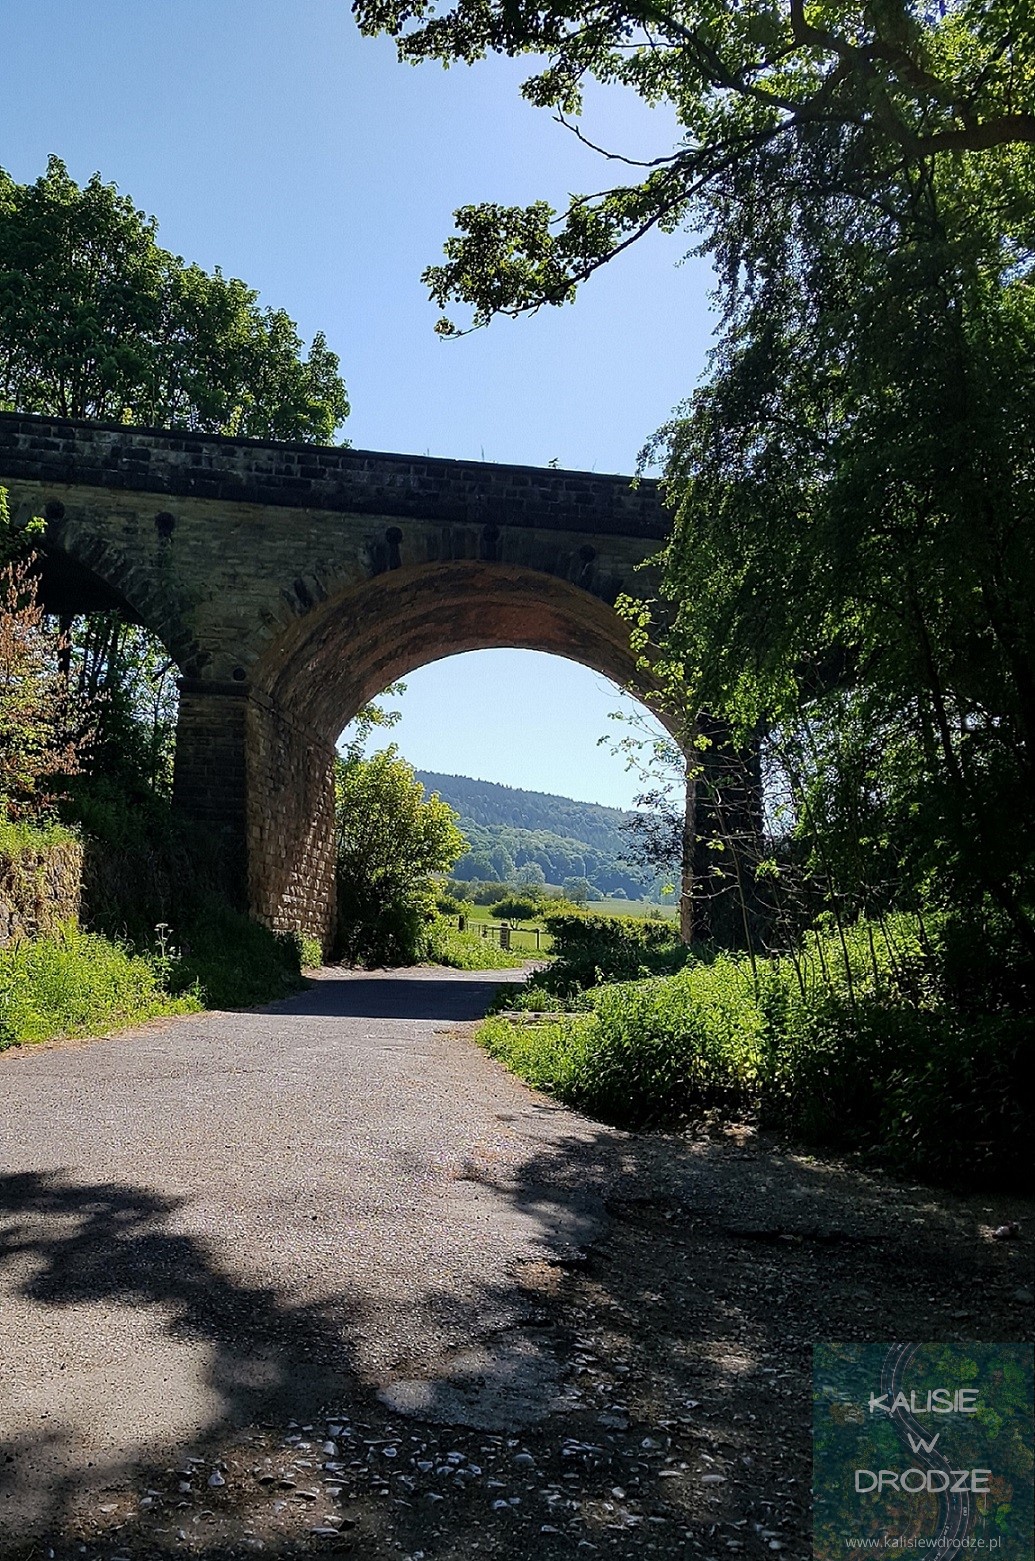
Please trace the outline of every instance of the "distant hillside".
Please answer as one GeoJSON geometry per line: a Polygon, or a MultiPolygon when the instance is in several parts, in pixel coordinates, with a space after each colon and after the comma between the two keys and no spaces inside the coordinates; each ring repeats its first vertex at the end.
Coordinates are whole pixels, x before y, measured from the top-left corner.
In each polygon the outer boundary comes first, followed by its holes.
{"type": "Polygon", "coordinates": [[[456,810],[472,847],[453,872],[460,879],[507,879],[528,862],[538,863],[549,883],[562,884],[565,878],[584,877],[604,895],[619,891],[640,898],[648,886],[643,875],[627,865],[628,839],[621,825],[634,815],[623,810],[459,776],[417,771],[417,776],[428,792],[436,792],[456,810]]]}

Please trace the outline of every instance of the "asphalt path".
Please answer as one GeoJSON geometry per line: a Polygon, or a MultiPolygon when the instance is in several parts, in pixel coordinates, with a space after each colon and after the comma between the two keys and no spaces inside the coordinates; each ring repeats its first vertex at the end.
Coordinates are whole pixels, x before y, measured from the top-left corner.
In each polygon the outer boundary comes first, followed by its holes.
{"type": "Polygon", "coordinates": [[[530,1423],[548,1412],[557,1385],[558,1365],[522,1325],[512,1275],[521,1262],[570,1260],[592,1236],[600,1218],[599,1192],[571,1189],[571,1160],[601,1130],[543,1101],[479,1051],[463,1022],[480,1016],[497,985],[521,974],[421,971],[363,975],[324,972],[308,991],[261,1012],[221,1012],[160,1023],[90,1042],[17,1049],[0,1056],[0,1532],[25,1534],[71,1500],[78,1486],[104,1487],[120,1470],[236,1426],[293,1416],[303,1423],[359,1385],[399,1412],[489,1428],[530,1423]]]}

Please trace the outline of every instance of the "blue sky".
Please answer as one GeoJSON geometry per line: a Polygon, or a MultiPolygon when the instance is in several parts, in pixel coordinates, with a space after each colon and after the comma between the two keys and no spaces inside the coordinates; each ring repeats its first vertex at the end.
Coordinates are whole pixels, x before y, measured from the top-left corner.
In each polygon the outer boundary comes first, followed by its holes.
{"type": "MultiPolygon", "coordinates": [[[[19,180],[32,180],[55,151],[81,182],[97,169],[159,218],[161,243],[189,259],[240,276],[296,319],[306,339],[321,328],[339,355],[354,409],[345,432],[360,447],[611,471],[632,471],[642,442],[691,389],[703,366],[711,329],[706,264],[684,257],[690,238],[653,236],[596,277],[575,304],[446,343],[432,333],[437,313],[420,282],[421,269],[438,259],[455,207],[482,199],[517,202],[597,189],[611,177],[605,164],[518,95],[522,64],[495,60],[471,69],[400,66],[390,41],[360,39],[344,0],[13,0],[4,0],[0,60],[0,163],[19,180]]],[[[628,803],[636,783],[596,740],[613,729],[614,691],[592,672],[523,652],[499,651],[451,659],[411,674],[397,737],[414,764],[619,804],[628,803]]],[[[631,155],[655,155],[672,145],[671,121],[624,94],[599,92],[587,104],[586,133],[631,155]]]]}

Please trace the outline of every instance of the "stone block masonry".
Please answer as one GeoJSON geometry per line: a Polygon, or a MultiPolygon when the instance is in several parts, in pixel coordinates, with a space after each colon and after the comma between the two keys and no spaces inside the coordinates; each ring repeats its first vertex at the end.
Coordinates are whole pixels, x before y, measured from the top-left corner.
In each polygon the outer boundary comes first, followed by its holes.
{"type": "Polygon", "coordinates": [[[82,848],[77,840],[65,839],[47,843],[28,843],[11,850],[0,844],[0,948],[16,942],[51,936],[63,924],[77,921],[80,903],[83,857],[82,848]]]}
{"type": "Polygon", "coordinates": [[[621,593],[652,595],[655,583],[646,565],[668,533],[656,485],[615,476],[225,438],[0,413],[0,484],[8,489],[15,524],[40,514],[47,520],[43,596],[53,611],[72,612],[113,605],[160,636],[183,673],[173,800],[205,841],[219,840],[232,897],[272,927],[328,939],[334,921],[332,750],[342,727],[387,684],[437,657],[479,648],[520,647],[566,655],[650,696],[653,688],[629,651],[627,628],[613,606],[621,593]]]}

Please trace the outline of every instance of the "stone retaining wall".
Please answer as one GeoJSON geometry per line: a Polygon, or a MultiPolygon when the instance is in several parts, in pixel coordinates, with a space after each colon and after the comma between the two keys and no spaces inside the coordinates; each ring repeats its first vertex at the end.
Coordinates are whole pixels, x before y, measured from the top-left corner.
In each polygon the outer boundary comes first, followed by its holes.
{"type": "Polygon", "coordinates": [[[49,936],[63,923],[79,919],[83,851],[78,841],[67,839],[48,844],[30,845],[12,851],[0,845],[0,947],[22,940],[49,936]]]}

